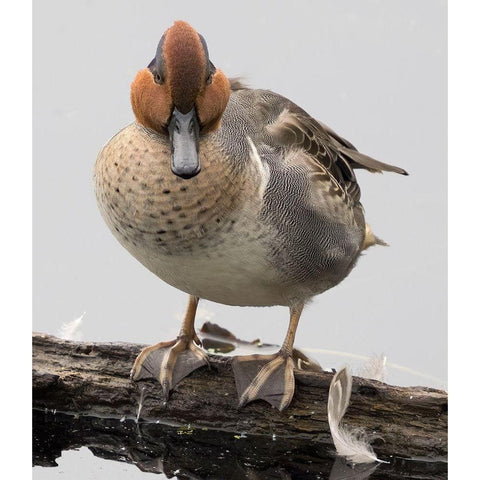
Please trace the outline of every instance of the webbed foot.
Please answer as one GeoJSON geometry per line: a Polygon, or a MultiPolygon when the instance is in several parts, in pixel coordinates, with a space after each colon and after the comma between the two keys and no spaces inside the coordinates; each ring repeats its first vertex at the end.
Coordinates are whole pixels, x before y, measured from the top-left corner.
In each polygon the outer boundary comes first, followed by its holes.
{"type": "Polygon", "coordinates": [[[263,399],[282,412],[291,402],[295,390],[294,369],[294,362],[291,355],[282,350],[276,354],[272,355],[251,355],[234,357],[232,363],[239,400],[239,408],[254,400],[259,399],[263,399]]]}
{"type": "Polygon", "coordinates": [[[191,338],[186,335],[180,335],[176,340],[168,342],[162,342],[152,346],[143,349],[136,359],[131,372],[131,379],[135,381],[148,378],[152,378],[158,380],[162,386],[166,398],[168,399],[171,390],[184,378],[196,369],[209,364],[207,355],[200,346],[200,342],[197,337],[191,338]]]}

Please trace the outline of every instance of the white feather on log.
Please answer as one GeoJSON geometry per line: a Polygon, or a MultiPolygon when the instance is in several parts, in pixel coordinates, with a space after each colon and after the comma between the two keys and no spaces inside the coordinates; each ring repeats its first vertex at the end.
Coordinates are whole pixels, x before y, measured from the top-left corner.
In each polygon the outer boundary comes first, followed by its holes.
{"type": "Polygon", "coordinates": [[[346,367],[335,374],[330,385],[327,408],[328,412],[328,420],[333,441],[339,456],[345,457],[348,462],[353,464],[381,462],[377,457],[367,439],[365,433],[359,430],[352,430],[341,424],[342,420],[350,401],[352,385],[352,377],[346,367]]]}
{"type": "Polygon", "coordinates": [[[80,317],[69,322],[63,323],[58,333],[59,338],[66,340],[78,341],[83,338],[82,326],[82,322],[86,312],[84,312],[80,317]]]}

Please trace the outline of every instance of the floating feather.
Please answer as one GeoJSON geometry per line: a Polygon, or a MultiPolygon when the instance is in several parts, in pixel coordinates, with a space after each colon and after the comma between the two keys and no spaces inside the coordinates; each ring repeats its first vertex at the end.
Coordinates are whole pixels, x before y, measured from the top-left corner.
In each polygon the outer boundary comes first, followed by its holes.
{"type": "Polygon", "coordinates": [[[379,460],[367,440],[365,434],[358,431],[350,430],[340,424],[348,406],[350,401],[352,382],[352,376],[345,367],[335,374],[330,385],[328,401],[328,420],[331,433],[338,455],[345,457],[348,462],[353,464],[366,463],[371,463],[379,460]]]}
{"type": "Polygon", "coordinates": [[[59,331],[59,338],[66,340],[81,340],[83,336],[82,327],[82,321],[84,317],[86,312],[84,312],[80,317],[69,322],[63,324],[59,331]]]}
{"type": "Polygon", "coordinates": [[[383,354],[370,357],[359,370],[358,375],[364,378],[368,378],[384,382],[386,377],[386,370],[387,360],[386,355],[383,354]]]}

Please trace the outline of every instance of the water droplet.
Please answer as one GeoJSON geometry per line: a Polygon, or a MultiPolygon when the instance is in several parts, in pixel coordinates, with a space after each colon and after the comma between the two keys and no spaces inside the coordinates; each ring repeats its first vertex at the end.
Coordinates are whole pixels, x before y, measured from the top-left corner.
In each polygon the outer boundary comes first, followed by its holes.
{"type": "Polygon", "coordinates": [[[145,387],[142,387],[141,393],[140,394],[139,403],[136,420],[136,423],[138,423],[140,417],[141,411],[143,407],[143,403],[145,394],[145,387]]]}

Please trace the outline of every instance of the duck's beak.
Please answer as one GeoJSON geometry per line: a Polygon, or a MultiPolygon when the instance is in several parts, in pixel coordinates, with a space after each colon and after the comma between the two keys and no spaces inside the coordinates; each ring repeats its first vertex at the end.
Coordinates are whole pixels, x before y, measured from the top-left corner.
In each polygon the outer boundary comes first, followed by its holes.
{"type": "Polygon", "coordinates": [[[168,127],[169,136],[172,149],[171,166],[172,172],[179,177],[187,179],[193,177],[199,173],[201,168],[198,155],[199,137],[199,121],[194,108],[186,114],[182,114],[176,107],[172,114],[168,127]]]}

